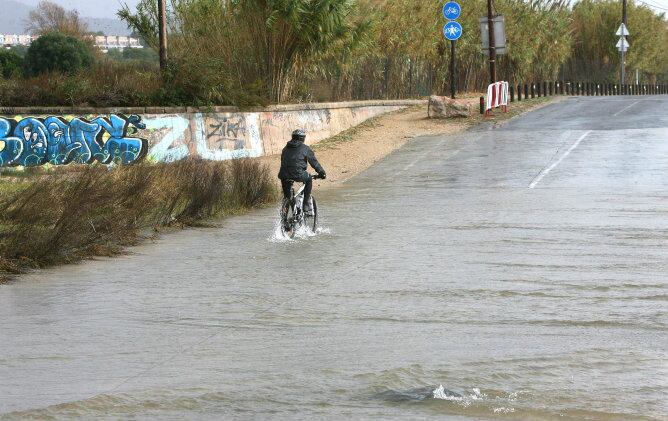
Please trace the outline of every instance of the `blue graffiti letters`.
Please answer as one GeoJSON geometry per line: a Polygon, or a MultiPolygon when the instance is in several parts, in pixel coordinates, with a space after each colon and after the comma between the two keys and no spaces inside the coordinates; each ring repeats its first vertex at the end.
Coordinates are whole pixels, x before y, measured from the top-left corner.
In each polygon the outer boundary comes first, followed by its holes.
{"type": "Polygon", "coordinates": [[[45,164],[64,165],[71,163],[89,164],[95,161],[105,164],[116,162],[122,164],[129,164],[140,161],[145,157],[149,143],[144,139],[128,136],[129,129],[134,133],[145,126],[138,115],[127,116],[113,114],[108,117],[98,117],[90,121],[84,118],[74,118],[69,121],[62,117],[24,118],[19,121],[0,117],[0,166],[20,166],[31,167],[45,164]]]}

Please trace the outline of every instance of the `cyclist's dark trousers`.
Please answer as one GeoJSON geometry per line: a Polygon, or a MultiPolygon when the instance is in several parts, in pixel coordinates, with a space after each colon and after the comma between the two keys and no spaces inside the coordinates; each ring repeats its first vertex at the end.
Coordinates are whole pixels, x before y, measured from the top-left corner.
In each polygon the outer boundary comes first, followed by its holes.
{"type": "Polygon", "coordinates": [[[304,191],[304,203],[308,203],[311,195],[313,183],[312,182],[312,178],[309,173],[304,172],[303,174],[298,177],[287,179],[281,179],[281,181],[284,198],[289,199],[291,192],[291,188],[293,184],[293,180],[304,183],[305,186],[304,191]]]}

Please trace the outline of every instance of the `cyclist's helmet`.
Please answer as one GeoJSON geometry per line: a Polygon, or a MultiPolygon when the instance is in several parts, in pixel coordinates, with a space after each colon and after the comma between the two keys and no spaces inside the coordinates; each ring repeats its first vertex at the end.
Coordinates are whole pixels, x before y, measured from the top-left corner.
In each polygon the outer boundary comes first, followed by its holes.
{"type": "Polygon", "coordinates": [[[305,141],[306,137],[306,132],[302,129],[297,129],[292,132],[292,140],[305,141]]]}

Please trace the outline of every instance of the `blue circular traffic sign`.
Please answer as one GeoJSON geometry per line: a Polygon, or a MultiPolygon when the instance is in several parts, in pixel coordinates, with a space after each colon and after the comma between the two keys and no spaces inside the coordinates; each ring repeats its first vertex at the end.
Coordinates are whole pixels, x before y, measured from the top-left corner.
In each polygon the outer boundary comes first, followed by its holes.
{"type": "Polygon", "coordinates": [[[452,41],[459,39],[461,36],[463,31],[462,27],[459,23],[454,21],[451,21],[444,25],[443,31],[445,38],[452,41]]]}
{"type": "Polygon", "coordinates": [[[461,14],[461,7],[458,3],[453,1],[448,1],[443,7],[443,14],[446,19],[451,20],[455,20],[459,18],[461,14]]]}

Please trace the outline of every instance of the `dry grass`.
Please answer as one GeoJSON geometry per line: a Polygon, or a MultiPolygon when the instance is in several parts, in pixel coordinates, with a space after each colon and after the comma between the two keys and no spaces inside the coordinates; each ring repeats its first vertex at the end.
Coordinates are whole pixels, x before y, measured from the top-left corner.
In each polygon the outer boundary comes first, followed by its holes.
{"type": "Polygon", "coordinates": [[[176,163],[152,165],[145,164],[109,169],[102,166],[80,167],[78,171],[60,171],[36,176],[32,180],[4,188],[0,200],[0,273],[18,273],[27,268],[48,266],[77,261],[92,256],[120,254],[124,246],[135,244],[141,239],[139,231],[168,226],[190,226],[200,224],[208,218],[232,214],[273,202],[276,198],[276,191],[267,167],[251,159],[220,162],[197,160],[185,160],[176,163]]]}

